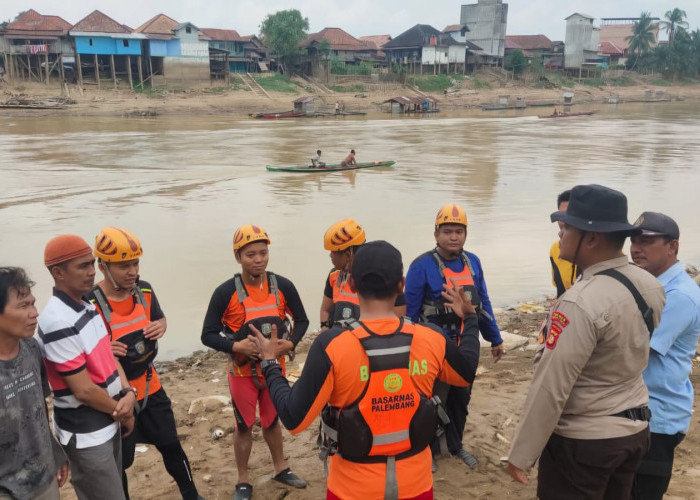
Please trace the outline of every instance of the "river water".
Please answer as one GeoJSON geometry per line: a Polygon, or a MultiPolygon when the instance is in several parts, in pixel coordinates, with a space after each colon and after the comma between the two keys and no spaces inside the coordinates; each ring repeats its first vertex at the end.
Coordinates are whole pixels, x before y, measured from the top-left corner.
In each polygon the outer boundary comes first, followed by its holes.
{"type": "Polygon", "coordinates": [[[433,245],[434,216],[440,206],[453,201],[466,207],[469,220],[467,247],[482,259],[492,303],[501,307],[553,294],[547,255],[558,229],[548,221],[559,192],[580,183],[600,183],[623,191],[628,195],[631,222],[644,210],[663,211],[676,219],[681,229],[680,259],[700,264],[699,204],[700,168],[700,102],[678,103],[605,105],[592,117],[545,120],[521,112],[471,113],[454,111],[422,118],[399,118],[377,113],[366,117],[269,121],[205,116],[178,116],[143,119],[79,117],[4,118],[0,124],[0,263],[27,267],[37,284],[35,292],[40,310],[50,295],[52,280],[42,264],[44,244],[56,233],[78,233],[90,242],[105,224],[131,229],[143,242],[142,277],[152,283],[169,321],[168,333],[161,342],[161,358],[172,358],[198,349],[202,321],[212,290],[238,270],[232,251],[232,234],[238,225],[254,222],[266,228],[272,240],[270,269],[293,280],[315,329],[325,278],[331,264],[322,242],[325,229],[340,218],[353,217],[365,227],[369,239],[386,239],[402,250],[405,266],[433,245]],[[265,165],[303,164],[318,147],[327,162],[339,161],[354,147],[359,161],[396,159],[395,168],[319,174],[290,174],[265,171],[265,165]]]}

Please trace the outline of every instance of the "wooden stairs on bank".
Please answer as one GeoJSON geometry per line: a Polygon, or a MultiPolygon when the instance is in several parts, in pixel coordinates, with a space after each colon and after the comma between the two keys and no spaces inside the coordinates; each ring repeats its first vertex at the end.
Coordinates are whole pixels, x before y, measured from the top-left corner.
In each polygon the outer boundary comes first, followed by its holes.
{"type": "Polygon", "coordinates": [[[239,73],[238,76],[243,82],[252,92],[258,96],[267,98],[268,99],[272,99],[270,95],[265,91],[263,87],[259,85],[255,79],[248,73],[239,73]]]}

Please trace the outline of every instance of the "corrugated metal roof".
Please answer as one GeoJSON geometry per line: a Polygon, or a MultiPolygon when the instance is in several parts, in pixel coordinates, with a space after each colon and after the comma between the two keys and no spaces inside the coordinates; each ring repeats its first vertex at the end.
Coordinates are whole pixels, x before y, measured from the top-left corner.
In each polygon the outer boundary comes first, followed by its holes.
{"type": "Polygon", "coordinates": [[[75,32],[104,33],[131,33],[131,30],[98,10],[97,9],[77,23],[71,28],[71,35],[75,32]]]}
{"type": "Polygon", "coordinates": [[[514,48],[526,50],[549,50],[552,46],[552,41],[546,36],[542,34],[536,35],[514,35],[505,37],[506,48],[514,48]]]}
{"type": "Polygon", "coordinates": [[[331,28],[327,27],[317,33],[311,34],[304,40],[300,44],[301,47],[309,47],[320,42],[324,39],[330,43],[331,50],[358,51],[363,51],[367,50],[366,45],[340,28],[331,28]]]}
{"type": "Polygon", "coordinates": [[[155,16],[140,26],[134,31],[140,33],[163,35],[168,35],[173,36],[175,27],[177,27],[179,23],[175,20],[162,13],[155,16]]]}
{"type": "Polygon", "coordinates": [[[392,39],[391,35],[386,34],[384,35],[380,35],[364,36],[359,38],[360,41],[374,44],[377,49],[381,48],[384,44],[388,43],[392,39]]]}
{"type": "Polygon", "coordinates": [[[301,103],[305,103],[312,102],[316,99],[315,98],[314,96],[304,96],[302,97],[297,99],[293,101],[294,104],[301,103]]]}
{"type": "Polygon", "coordinates": [[[439,101],[433,97],[425,96],[397,96],[383,101],[383,103],[396,102],[403,105],[414,104],[418,105],[422,105],[424,103],[435,104],[439,101]]]}
{"type": "Polygon", "coordinates": [[[383,49],[410,48],[422,47],[428,44],[431,36],[436,36],[441,45],[453,45],[459,43],[447,34],[442,33],[430,25],[418,24],[394,38],[383,46],[383,49]]]}
{"type": "Polygon", "coordinates": [[[611,42],[605,41],[601,41],[598,46],[598,52],[602,54],[611,55],[623,55],[624,51],[611,42]]]}
{"type": "Polygon", "coordinates": [[[458,24],[447,25],[443,30],[443,33],[457,32],[462,30],[462,25],[458,24]]]}

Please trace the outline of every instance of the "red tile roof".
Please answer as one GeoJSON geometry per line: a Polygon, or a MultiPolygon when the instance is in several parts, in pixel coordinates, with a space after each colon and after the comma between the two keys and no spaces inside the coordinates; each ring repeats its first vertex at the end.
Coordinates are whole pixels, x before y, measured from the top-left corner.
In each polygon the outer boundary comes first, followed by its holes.
{"type": "Polygon", "coordinates": [[[165,14],[158,14],[134,30],[135,32],[148,34],[169,35],[174,35],[174,28],[179,25],[179,23],[165,14]]]}
{"type": "Polygon", "coordinates": [[[13,31],[46,32],[56,32],[56,35],[66,35],[71,26],[68,22],[58,16],[45,16],[32,9],[26,12],[18,19],[10,23],[7,27],[7,32],[12,33],[13,31]]]}
{"type": "Polygon", "coordinates": [[[96,10],[81,20],[72,27],[70,31],[79,32],[89,32],[112,33],[131,33],[131,30],[98,10],[96,10]]]}
{"type": "Polygon", "coordinates": [[[236,30],[231,30],[208,28],[200,28],[201,33],[208,37],[212,40],[217,41],[248,41],[241,37],[236,30]]]}
{"type": "Polygon", "coordinates": [[[450,25],[446,26],[443,30],[443,33],[456,32],[461,31],[462,29],[462,25],[458,24],[452,24],[454,25],[450,25]]]}
{"type": "Polygon", "coordinates": [[[391,35],[386,34],[382,35],[364,36],[359,38],[360,41],[368,44],[368,46],[378,49],[382,47],[386,43],[387,43],[392,39],[391,35]]]}
{"type": "Polygon", "coordinates": [[[540,34],[536,35],[528,35],[506,36],[506,48],[516,48],[524,50],[548,50],[552,48],[552,41],[544,35],[540,34]],[[510,43],[511,47],[508,47],[510,43]]]}
{"type": "Polygon", "coordinates": [[[357,51],[363,51],[367,50],[367,46],[359,40],[355,38],[340,28],[324,28],[323,30],[317,33],[311,34],[304,40],[300,44],[301,47],[308,47],[325,39],[329,42],[332,50],[357,51]]]}
{"type": "Polygon", "coordinates": [[[598,53],[602,54],[611,55],[624,55],[624,51],[611,42],[605,41],[601,41],[598,46],[598,53]]]}

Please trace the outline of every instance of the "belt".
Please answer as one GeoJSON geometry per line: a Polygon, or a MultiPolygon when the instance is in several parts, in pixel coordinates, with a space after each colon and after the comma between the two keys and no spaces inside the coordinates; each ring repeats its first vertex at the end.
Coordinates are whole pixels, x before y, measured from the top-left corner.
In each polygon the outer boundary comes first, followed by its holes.
{"type": "Polygon", "coordinates": [[[652,415],[650,409],[646,406],[642,407],[629,409],[615,414],[610,416],[626,418],[635,421],[649,421],[652,415]]]}

